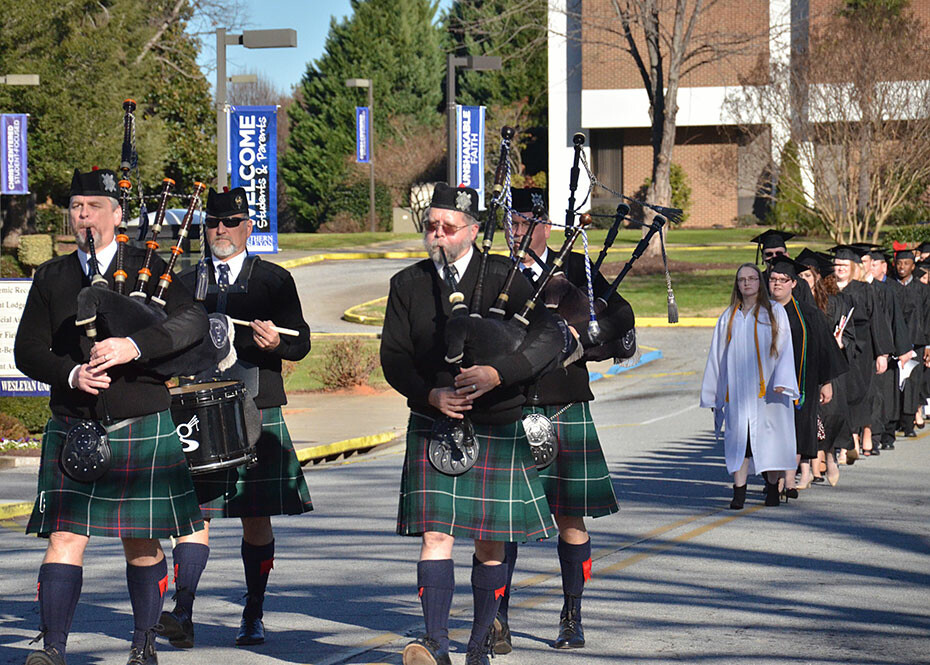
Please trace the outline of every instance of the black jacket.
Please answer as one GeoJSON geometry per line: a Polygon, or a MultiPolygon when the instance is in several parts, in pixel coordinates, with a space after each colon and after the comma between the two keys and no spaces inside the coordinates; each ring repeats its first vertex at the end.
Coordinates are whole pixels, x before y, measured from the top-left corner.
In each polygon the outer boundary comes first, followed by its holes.
{"type": "MultiPolygon", "coordinates": [[[[68,385],[69,374],[75,366],[87,362],[91,345],[83,330],[75,326],[78,292],[90,282],[82,270],[77,252],[48,261],[38,268],[30,290],[17,333],[14,348],[17,368],[29,377],[49,384],[51,388],[50,408],[55,415],[103,420],[104,412],[100,397],[72,388],[68,385]]],[[[207,319],[201,307],[195,304],[186,288],[175,280],[168,287],[165,298],[168,317],[163,323],[145,328],[130,335],[142,354],[139,359],[110,369],[111,386],[106,392],[107,408],[112,419],[117,420],[160,412],[169,408],[170,398],[162,376],[150,370],[149,363],[200,342],[207,331],[207,319]]],[[[126,246],[125,263],[131,287],[143,262],[145,250],[126,246]]],[[[165,271],[166,264],[155,256],[147,291],[153,292],[159,276],[165,271]]],[[[106,276],[112,289],[112,273],[106,276]]]]}
{"type": "MultiPolygon", "coordinates": [[[[392,276],[381,342],[381,362],[386,380],[399,392],[405,396],[410,409],[435,417],[441,414],[427,403],[431,389],[453,386],[455,369],[445,361],[446,347],[444,336],[445,324],[451,313],[448,285],[441,281],[431,260],[427,258],[392,276]]],[[[476,400],[468,415],[475,423],[498,424],[513,422],[521,417],[526,383],[549,365],[562,349],[563,338],[555,319],[540,305],[531,311],[525,340],[516,352],[490,362],[500,375],[501,385],[476,400]]],[[[500,292],[511,264],[507,258],[491,255],[488,260],[487,277],[483,288],[482,313],[486,313],[500,292]]],[[[506,307],[506,320],[519,310],[533,292],[524,276],[517,274],[506,307]]],[[[480,255],[477,248],[459,283],[459,289],[465,296],[465,302],[470,304],[479,271],[480,255]]]]}
{"type": "MultiPolygon", "coordinates": [[[[594,398],[589,385],[589,375],[585,360],[579,360],[567,367],[558,367],[547,373],[529,386],[527,396],[529,404],[544,405],[559,405],[574,402],[592,401],[594,398]]],[[[615,291],[607,300],[607,307],[597,318],[607,318],[611,328],[625,333],[634,327],[634,314],[631,305],[615,291]]],[[[567,258],[563,266],[564,274],[569,281],[587,294],[587,280],[585,266],[585,255],[573,251],[567,258]]],[[[609,288],[609,282],[598,272],[592,275],[594,296],[598,297],[609,288]]],[[[549,247],[548,256],[553,257],[557,254],[549,247]]],[[[577,330],[579,334],[586,337],[586,330],[577,330]]]]}
{"type": "MultiPolygon", "coordinates": [[[[287,403],[282,376],[282,360],[299,361],[309,353],[311,346],[309,325],[303,319],[301,305],[293,278],[287,270],[256,256],[248,258],[228,294],[225,313],[234,318],[246,320],[270,320],[277,326],[299,330],[297,337],[280,335],[280,345],[271,351],[262,350],[255,344],[251,329],[237,325],[234,341],[237,357],[259,368],[259,389],[255,402],[258,408],[276,407],[287,403]],[[249,275],[249,261],[254,261],[249,275]]],[[[179,280],[193,292],[196,280],[196,265],[180,273],[179,280]]],[[[217,312],[217,293],[208,293],[204,305],[209,313],[217,312]]],[[[211,260],[209,264],[210,285],[217,285],[211,260]]]]}

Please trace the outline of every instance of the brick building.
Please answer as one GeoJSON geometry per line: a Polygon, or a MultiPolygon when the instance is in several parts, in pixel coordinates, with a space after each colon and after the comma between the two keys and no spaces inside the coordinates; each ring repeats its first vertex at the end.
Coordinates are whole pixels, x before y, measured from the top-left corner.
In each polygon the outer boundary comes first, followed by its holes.
{"type": "MultiPolygon", "coordinates": [[[[726,106],[746,86],[766,85],[763,74],[774,59],[789,63],[793,54],[810,46],[810,26],[837,6],[837,0],[721,0],[700,18],[695,33],[717,33],[720,39],[739,44],[727,57],[713,59],[682,77],[678,94],[677,132],[672,162],[682,167],[692,189],[690,227],[735,226],[739,217],[759,211],[759,189],[771,183],[771,164],[777,164],[787,128],[760,125],[753,134],[740,133],[726,106]]],[[[652,155],[648,98],[639,72],[630,54],[618,47],[624,41],[613,0],[559,0],[549,3],[549,176],[551,209],[559,210],[568,197],[568,180],[572,157],[572,134],[582,130],[588,138],[585,152],[598,178],[613,189],[631,196],[651,173],[652,155]]],[[[911,0],[911,10],[926,23],[930,21],[930,0],[911,0]]],[[[592,205],[616,205],[615,197],[599,190],[592,205]]]]}

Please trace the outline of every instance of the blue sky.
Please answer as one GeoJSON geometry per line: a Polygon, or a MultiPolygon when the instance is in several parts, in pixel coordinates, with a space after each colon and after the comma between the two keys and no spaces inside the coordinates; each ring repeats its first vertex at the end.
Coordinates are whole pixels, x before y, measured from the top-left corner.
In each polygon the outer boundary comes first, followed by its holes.
{"type": "MultiPolygon", "coordinates": [[[[269,77],[282,92],[286,92],[299,82],[309,61],[319,58],[322,55],[332,16],[340,20],[351,12],[350,0],[243,0],[246,13],[246,29],[293,28],[297,30],[298,47],[294,49],[248,49],[238,46],[227,47],[227,74],[232,75],[249,70],[259,72],[269,77]]],[[[215,58],[215,38],[207,35],[203,42],[200,60],[201,65],[212,64],[215,58]]],[[[452,4],[452,0],[440,0],[440,12],[452,4]]],[[[215,72],[211,70],[208,76],[212,84],[215,79],[215,72]]]]}

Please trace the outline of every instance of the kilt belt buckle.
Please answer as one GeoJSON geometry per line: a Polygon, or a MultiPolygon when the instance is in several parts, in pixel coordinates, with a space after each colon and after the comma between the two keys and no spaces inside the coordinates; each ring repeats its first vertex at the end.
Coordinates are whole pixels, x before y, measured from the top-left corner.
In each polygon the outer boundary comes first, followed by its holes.
{"type": "Polygon", "coordinates": [[[551,419],[541,413],[535,413],[527,414],[522,420],[524,429],[534,460],[537,469],[543,469],[552,463],[558,455],[558,441],[555,429],[552,422],[574,405],[573,401],[565,406],[553,415],[551,419]]]}
{"type": "Polygon", "coordinates": [[[474,427],[468,418],[454,419],[448,416],[444,416],[434,421],[429,437],[428,452],[428,459],[434,468],[445,475],[456,476],[460,475],[472,468],[477,460],[479,449],[479,445],[475,435],[474,427]]]}
{"type": "Polygon", "coordinates": [[[141,416],[118,421],[106,426],[95,420],[83,419],[76,422],[68,428],[60,455],[59,461],[62,471],[73,480],[83,483],[92,483],[101,478],[112,466],[112,457],[109,441],[109,433],[139,421],[141,416]]]}

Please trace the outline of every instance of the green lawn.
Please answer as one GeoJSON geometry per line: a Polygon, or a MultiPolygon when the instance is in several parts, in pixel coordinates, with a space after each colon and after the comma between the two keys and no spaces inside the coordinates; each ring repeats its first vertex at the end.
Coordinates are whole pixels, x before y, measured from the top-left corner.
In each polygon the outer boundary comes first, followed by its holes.
{"type": "MultiPolygon", "coordinates": [[[[326,359],[330,357],[336,343],[343,337],[328,336],[324,337],[312,337],[312,345],[311,350],[307,357],[297,363],[286,363],[285,370],[285,388],[286,392],[299,391],[316,391],[325,389],[321,376],[326,359]]],[[[371,375],[368,385],[381,388],[387,388],[387,383],[379,366],[371,375]]],[[[381,340],[375,338],[361,338],[364,351],[377,354],[381,340]]]]}
{"type": "Polygon", "coordinates": [[[280,234],[278,240],[280,250],[297,250],[344,249],[359,248],[382,242],[411,239],[415,240],[419,238],[419,233],[362,232],[360,233],[294,233],[280,234]]]}

